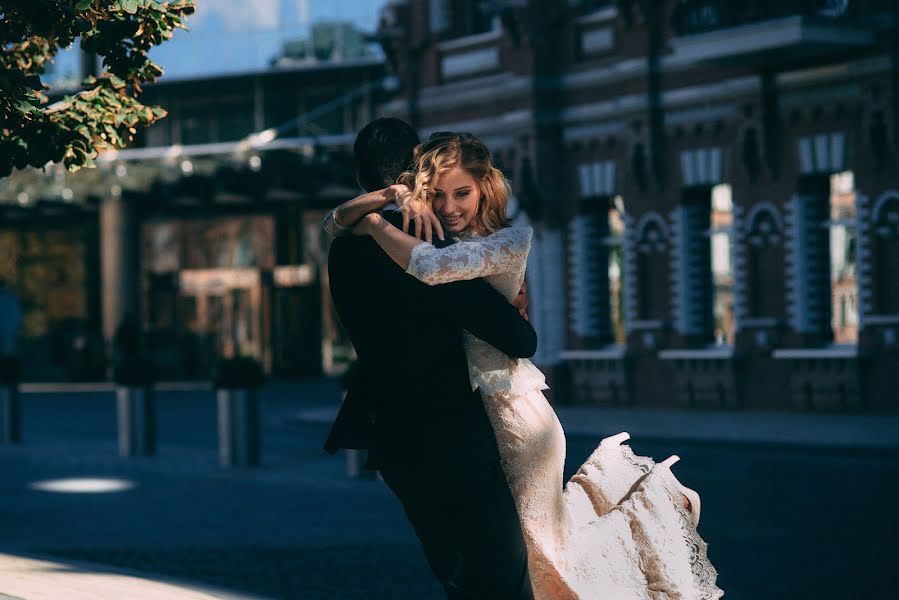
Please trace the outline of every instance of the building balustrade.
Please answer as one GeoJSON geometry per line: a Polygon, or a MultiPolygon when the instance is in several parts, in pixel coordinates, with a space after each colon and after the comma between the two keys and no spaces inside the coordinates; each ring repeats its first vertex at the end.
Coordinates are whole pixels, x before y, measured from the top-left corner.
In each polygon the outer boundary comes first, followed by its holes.
{"type": "Polygon", "coordinates": [[[799,410],[810,410],[830,412],[853,412],[861,409],[861,387],[862,359],[856,346],[845,345],[833,345],[828,347],[816,348],[782,349],[774,351],[773,358],[790,362],[790,377],[789,392],[792,408],[799,410]]]}
{"type": "Polygon", "coordinates": [[[664,350],[659,353],[659,358],[671,362],[674,372],[676,391],[676,402],[678,406],[707,409],[720,408],[737,408],[741,406],[739,372],[740,363],[731,346],[713,346],[705,348],[677,350],[664,350]]]}
{"type": "Polygon", "coordinates": [[[615,345],[595,350],[569,350],[561,353],[561,358],[566,361],[569,371],[571,387],[569,397],[571,402],[578,405],[601,406],[625,406],[633,404],[633,385],[634,369],[624,346],[615,345]]]}
{"type": "Polygon", "coordinates": [[[857,5],[873,4],[869,2],[805,0],[786,0],[778,2],[736,2],[725,0],[688,0],[678,4],[673,16],[673,26],[678,35],[684,36],[793,16],[817,17],[829,21],[836,21],[849,18],[857,11],[857,5]]]}

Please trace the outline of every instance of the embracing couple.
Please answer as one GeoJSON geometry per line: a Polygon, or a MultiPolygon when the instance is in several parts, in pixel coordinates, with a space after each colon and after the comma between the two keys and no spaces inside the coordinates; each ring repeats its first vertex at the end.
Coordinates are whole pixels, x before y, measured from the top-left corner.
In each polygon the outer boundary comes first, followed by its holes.
{"type": "Polygon", "coordinates": [[[377,119],[359,133],[354,148],[358,182],[368,193],[342,204],[327,216],[322,226],[334,238],[329,255],[330,288],[337,312],[355,347],[359,365],[325,447],[331,453],[340,448],[367,448],[370,467],[377,469],[402,504],[433,571],[449,598],[508,599],[710,599],[722,596],[698,531],[699,495],[681,485],[670,470],[676,456],[659,463],[631,452],[626,432],[604,440],[569,482],[563,482],[566,437],[545,394],[545,376],[527,359],[536,352],[536,334],[524,315],[527,300],[522,292],[532,229],[513,226],[506,215],[509,187],[484,144],[469,134],[442,132],[421,143],[412,127],[397,119],[377,119]]]}

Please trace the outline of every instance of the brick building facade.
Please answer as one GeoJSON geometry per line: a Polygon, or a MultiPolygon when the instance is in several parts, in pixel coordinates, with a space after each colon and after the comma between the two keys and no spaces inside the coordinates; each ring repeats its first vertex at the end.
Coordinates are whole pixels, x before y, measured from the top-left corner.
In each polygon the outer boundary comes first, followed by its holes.
{"type": "Polygon", "coordinates": [[[542,340],[536,361],[554,374],[557,401],[610,405],[729,407],[828,410],[895,410],[899,374],[899,136],[899,8],[889,1],[793,1],[742,3],[710,0],[520,1],[410,0],[387,3],[379,30],[389,63],[404,85],[401,96],[382,107],[382,113],[408,119],[426,135],[435,130],[464,130],[483,138],[512,182],[516,217],[536,228],[528,272],[532,319],[542,340]]]}

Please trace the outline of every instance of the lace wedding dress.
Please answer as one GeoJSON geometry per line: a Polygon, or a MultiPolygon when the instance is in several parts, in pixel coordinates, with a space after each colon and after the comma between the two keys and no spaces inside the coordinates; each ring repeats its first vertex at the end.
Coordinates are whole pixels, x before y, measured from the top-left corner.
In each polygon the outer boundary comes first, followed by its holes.
{"type": "MultiPolygon", "coordinates": [[[[681,503],[680,485],[667,466],[636,455],[623,442],[627,433],[604,439],[574,477],[564,486],[565,437],[558,418],[541,391],[547,389],[544,375],[528,360],[509,357],[467,332],[465,346],[473,389],[479,389],[495,431],[504,470],[518,510],[529,553],[530,576],[537,600],[600,599],[605,600],[718,599],[724,594],[715,584],[717,575],[691,517],[681,503]]],[[[407,272],[430,285],[482,277],[511,301],[517,294],[523,282],[532,233],[528,227],[509,227],[485,237],[469,233],[460,236],[457,244],[439,249],[424,243],[414,248],[407,272]]]]}

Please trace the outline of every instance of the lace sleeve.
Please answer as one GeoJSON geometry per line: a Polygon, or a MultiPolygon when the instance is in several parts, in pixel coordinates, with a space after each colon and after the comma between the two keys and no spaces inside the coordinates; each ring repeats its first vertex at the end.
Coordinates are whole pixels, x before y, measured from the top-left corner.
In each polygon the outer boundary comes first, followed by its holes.
{"type": "Polygon", "coordinates": [[[508,227],[482,238],[477,238],[438,249],[430,244],[419,244],[412,251],[407,272],[416,278],[430,285],[436,285],[461,280],[469,280],[493,274],[524,271],[530,247],[532,232],[531,227],[508,227]]]}
{"type": "Polygon", "coordinates": [[[332,239],[341,236],[346,235],[350,232],[350,228],[341,225],[336,222],[335,213],[336,209],[332,209],[323,219],[321,225],[326,234],[330,236],[332,239]]]}

